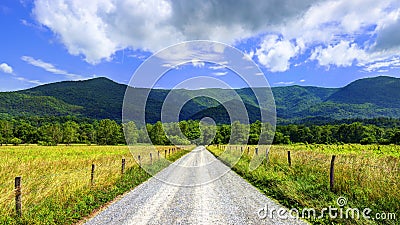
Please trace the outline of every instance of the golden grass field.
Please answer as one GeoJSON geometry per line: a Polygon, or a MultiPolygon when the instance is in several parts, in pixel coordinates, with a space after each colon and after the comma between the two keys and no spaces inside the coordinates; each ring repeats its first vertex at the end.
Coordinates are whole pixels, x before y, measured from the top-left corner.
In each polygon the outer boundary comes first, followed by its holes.
{"type": "MultiPolygon", "coordinates": [[[[92,146],[80,145],[47,147],[32,145],[26,146],[0,146],[0,224],[6,223],[21,223],[32,224],[61,223],[68,224],[72,221],[76,221],[82,215],[76,215],[75,219],[71,220],[67,218],[55,219],[50,218],[56,217],[51,204],[58,204],[62,205],[73,199],[73,203],[81,195],[87,196],[99,192],[114,192],[116,182],[121,180],[121,162],[124,157],[126,161],[126,172],[133,168],[128,176],[136,183],[140,183],[150,177],[146,172],[140,169],[132,154],[132,152],[137,160],[137,155],[141,154],[142,165],[151,162],[148,155],[152,148],[151,146],[138,146],[130,147],[132,151],[126,146],[92,146]],[[16,176],[22,176],[22,190],[23,220],[15,219],[15,201],[14,180],[16,176]],[[91,164],[95,164],[94,185],[91,185],[91,164]],[[27,217],[51,217],[47,218],[27,218],[27,217]]],[[[172,146],[158,146],[158,150],[170,149],[172,146]]],[[[160,163],[155,170],[159,170],[168,165],[160,163]]],[[[71,210],[71,205],[57,210],[71,210]]],[[[155,162],[157,156],[153,153],[155,162]]],[[[159,154],[162,159],[165,154],[159,154]]],[[[94,207],[84,207],[85,209],[94,207]]],[[[107,195],[108,198],[114,198],[107,195]]]]}

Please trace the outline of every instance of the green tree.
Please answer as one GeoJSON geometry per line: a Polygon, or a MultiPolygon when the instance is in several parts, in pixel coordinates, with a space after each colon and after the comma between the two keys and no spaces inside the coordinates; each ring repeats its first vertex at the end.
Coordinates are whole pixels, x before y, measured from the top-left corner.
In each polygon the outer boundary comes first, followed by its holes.
{"type": "Polygon", "coordinates": [[[9,142],[13,136],[13,125],[12,123],[5,120],[0,120],[0,145],[7,144],[5,143],[9,143],[9,142]]]}
{"type": "Polygon", "coordinates": [[[62,126],[57,122],[53,123],[47,123],[38,128],[38,132],[40,137],[38,138],[42,141],[46,142],[46,144],[51,145],[56,145],[62,142],[63,138],[63,133],[62,126]]]}
{"type": "Polygon", "coordinates": [[[105,145],[115,145],[119,143],[121,141],[122,135],[121,127],[114,121],[109,119],[104,119],[99,122],[97,129],[97,140],[98,144],[105,145]]]}
{"type": "Polygon", "coordinates": [[[129,121],[128,123],[123,124],[123,126],[125,137],[126,142],[128,145],[132,145],[137,143],[138,139],[138,130],[135,123],[133,121],[129,121]]]}
{"type": "Polygon", "coordinates": [[[149,133],[149,135],[151,142],[155,145],[168,145],[169,143],[168,139],[164,131],[162,123],[159,121],[153,125],[149,133]]]}
{"type": "Polygon", "coordinates": [[[234,121],[231,126],[231,135],[230,142],[233,144],[246,144],[248,140],[249,132],[249,128],[247,125],[243,124],[242,124],[238,121],[234,121]]]}
{"type": "Polygon", "coordinates": [[[27,122],[23,120],[22,119],[16,127],[15,126],[14,136],[22,140],[23,143],[37,143],[38,139],[38,136],[37,129],[27,122]]]}
{"type": "Polygon", "coordinates": [[[69,145],[78,141],[78,134],[79,126],[76,122],[70,121],[68,121],[62,125],[63,129],[63,142],[69,145]]]}
{"type": "Polygon", "coordinates": [[[14,144],[12,145],[17,146],[21,144],[22,142],[22,140],[18,138],[15,137],[10,140],[10,144],[14,144]]]}
{"type": "Polygon", "coordinates": [[[82,123],[84,124],[80,124],[79,134],[80,140],[81,142],[89,144],[95,142],[95,130],[93,125],[89,123],[82,123]]]}

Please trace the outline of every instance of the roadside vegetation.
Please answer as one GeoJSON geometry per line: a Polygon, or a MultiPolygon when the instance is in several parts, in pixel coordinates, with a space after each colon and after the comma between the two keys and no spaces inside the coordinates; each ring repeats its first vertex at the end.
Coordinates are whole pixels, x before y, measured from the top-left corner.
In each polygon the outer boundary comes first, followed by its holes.
{"type": "MultiPolygon", "coordinates": [[[[295,208],[300,211],[305,208],[315,208],[317,216],[308,218],[306,213],[306,219],[313,224],[399,224],[400,208],[400,146],[390,145],[386,146],[353,144],[337,145],[312,145],[299,144],[295,145],[273,145],[269,151],[268,163],[264,160],[263,165],[252,171],[248,170],[251,159],[255,153],[255,146],[251,146],[248,154],[246,146],[209,146],[208,149],[216,156],[221,156],[220,160],[231,167],[234,171],[247,180],[265,194],[275,199],[285,206],[290,209],[295,208]],[[342,218],[331,219],[326,212],[324,218],[317,218],[323,208],[330,206],[340,208],[336,200],[340,197],[344,197],[347,201],[343,208],[344,212],[350,208],[358,208],[361,213],[364,208],[369,208],[373,211],[369,214],[374,219],[376,213],[393,218],[389,219],[364,220],[360,212],[360,219],[342,218]],[[331,158],[332,154],[336,155],[335,168],[335,182],[334,189],[330,191],[329,175],[331,158]],[[287,151],[291,151],[291,166],[288,165],[287,151]],[[243,147],[243,156],[239,147],[243,147]],[[237,158],[241,159],[235,164],[237,158]]],[[[259,146],[259,154],[266,155],[266,146],[259,146]]]]}
{"type": "MultiPolygon", "coordinates": [[[[93,146],[79,145],[46,147],[33,145],[25,146],[6,146],[0,147],[0,224],[73,224],[102,206],[116,197],[130,190],[151,177],[147,172],[138,165],[136,154],[142,154],[141,164],[150,168],[148,164],[153,163],[151,166],[152,172],[156,172],[168,166],[169,162],[164,159],[165,154],[160,154],[160,160],[156,155],[151,163],[147,154],[152,146],[130,146],[131,150],[126,146],[93,146]],[[17,175],[22,177],[22,217],[17,217],[15,209],[15,200],[14,179],[17,175]],[[93,183],[91,179],[91,169],[93,163],[95,166],[93,183]],[[125,169],[122,175],[122,159],[125,159],[125,169]],[[132,150],[136,155],[131,155],[132,150]]],[[[180,150],[176,149],[167,154],[168,161],[174,161],[188,152],[188,150],[180,150]]],[[[158,151],[172,150],[173,146],[157,146],[158,151]]],[[[188,145],[186,149],[193,148],[188,145]]]]}

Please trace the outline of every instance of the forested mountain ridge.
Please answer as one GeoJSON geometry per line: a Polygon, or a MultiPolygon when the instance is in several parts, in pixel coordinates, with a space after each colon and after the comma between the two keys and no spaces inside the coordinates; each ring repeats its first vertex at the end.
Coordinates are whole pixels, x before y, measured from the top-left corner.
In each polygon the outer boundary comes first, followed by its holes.
{"type": "MultiPolygon", "coordinates": [[[[285,123],[317,120],[332,120],[353,118],[400,117],[400,79],[398,78],[380,76],[376,77],[357,80],[342,88],[328,88],[305,86],[272,87],[272,91],[275,99],[278,118],[278,122],[285,123]]],[[[106,78],[96,78],[91,80],[79,81],[68,81],[48,84],[25,90],[14,92],[0,93],[0,117],[29,116],[36,115],[43,116],[68,115],[98,119],[110,118],[116,120],[121,120],[122,103],[127,86],[110,80],[106,78]]],[[[225,109],[215,100],[205,97],[192,97],[206,94],[219,97],[224,103],[234,100],[232,90],[214,88],[212,89],[190,90],[175,90],[178,96],[176,100],[189,98],[193,100],[186,103],[181,111],[180,120],[196,119],[211,114],[216,118],[220,118],[219,123],[227,122],[225,109]]],[[[163,102],[170,90],[152,89],[146,106],[147,122],[153,123],[160,119],[159,113],[163,102]]],[[[259,119],[258,107],[253,92],[248,88],[234,90],[242,99],[247,109],[250,109],[250,122],[259,119]]],[[[145,93],[147,89],[134,89],[139,94],[145,93]]]]}

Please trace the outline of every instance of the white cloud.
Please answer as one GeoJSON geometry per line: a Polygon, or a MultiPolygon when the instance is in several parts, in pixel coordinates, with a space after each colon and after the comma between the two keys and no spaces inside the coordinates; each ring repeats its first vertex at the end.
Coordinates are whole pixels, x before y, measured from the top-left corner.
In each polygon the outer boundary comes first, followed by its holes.
{"type": "Polygon", "coordinates": [[[312,54],[310,58],[312,60],[317,60],[321,66],[325,66],[330,67],[328,66],[335,65],[341,67],[347,67],[352,65],[356,61],[363,61],[367,58],[366,53],[362,50],[354,43],[350,43],[346,41],[342,41],[338,44],[333,46],[329,45],[328,47],[324,48],[320,46],[315,49],[312,54]]]}
{"type": "Polygon", "coordinates": [[[288,82],[278,82],[273,84],[280,85],[290,85],[296,83],[292,81],[288,82]]]}
{"type": "Polygon", "coordinates": [[[217,76],[223,76],[227,74],[229,72],[214,72],[213,74],[217,76]]]}
{"type": "MultiPolygon", "coordinates": [[[[177,0],[93,0],[89,1],[73,0],[35,0],[33,14],[38,22],[52,31],[66,47],[71,55],[82,55],[88,63],[96,64],[104,60],[111,60],[116,51],[123,49],[137,49],[154,52],[180,41],[206,39],[232,44],[250,37],[261,37],[256,49],[246,53],[246,59],[255,58],[271,72],[281,72],[290,69],[291,63],[302,54],[312,54],[311,59],[317,60],[320,65],[328,67],[332,65],[344,67],[349,66],[356,61],[358,66],[386,60],[399,55],[400,43],[400,1],[396,0],[306,0],[302,1],[294,0],[273,0],[257,1],[237,0],[233,5],[231,1],[177,0]],[[342,58],[342,54],[350,54],[342,58]]],[[[300,58],[307,59],[309,55],[300,58]]]]}
{"type": "Polygon", "coordinates": [[[299,52],[300,48],[296,45],[289,41],[280,39],[277,35],[268,35],[264,40],[260,46],[256,51],[255,55],[256,55],[259,62],[261,64],[267,68],[272,72],[283,72],[289,69],[290,65],[289,60],[295,56],[299,52]]]}
{"type": "Polygon", "coordinates": [[[54,74],[63,75],[68,78],[74,80],[85,79],[83,76],[67,72],[67,71],[56,68],[53,64],[45,62],[39,59],[34,59],[33,57],[27,56],[22,56],[21,59],[26,62],[32,65],[43,69],[46,70],[46,71],[54,74]]]}
{"type": "Polygon", "coordinates": [[[298,82],[301,82],[302,83],[306,81],[306,80],[303,79],[298,82]]]}
{"type": "Polygon", "coordinates": [[[33,84],[38,85],[42,85],[43,83],[38,80],[32,80],[22,77],[18,77],[14,78],[17,79],[17,80],[33,84]]]}
{"type": "MultiPolygon", "coordinates": [[[[280,40],[273,44],[280,45],[282,41],[288,46],[288,39],[292,44],[292,48],[298,51],[287,51],[291,49],[286,46],[286,51],[282,49],[280,60],[273,63],[275,52],[278,47],[267,49],[261,56],[260,63],[267,67],[272,72],[287,70],[290,65],[290,60],[299,55],[311,50],[311,56],[307,57],[312,60],[317,60],[320,65],[328,67],[332,65],[340,67],[347,67],[353,65],[353,62],[358,62],[356,65],[361,67],[366,64],[389,59],[395,56],[399,56],[400,44],[400,34],[398,31],[400,28],[400,2],[393,0],[378,1],[372,0],[356,0],[352,1],[342,0],[337,0],[333,1],[322,1],[314,4],[304,13],[282,25],[277,25],[270,30],[280,35],[280,40]]],[[[269,40],[271,35],[267,35],[259,46],[259,49],[263,49],[265,42],[269,40]]]]}
{"type": "Polygon", "coordinates": [[[0,63],[0,70],[5,73],[12,74],[13,72],[13,68],[6,63],[2,63],[1,65],[0,63]]]}
{"type": "Polygon", "coordinates": [[[192,59],[192,63],[193,67],[196,67],[201,68],[205,66],[205,63],[202,61],[196,59],[192,59]]]}
{"type": "Polygon", "coordinates": [[[213,65],[208,67],[210,68],[208,69],[217,70],[225,69],[227,67],[224,65],[213,65]]]}
{"type": "Polygon", "coordinates": [[[34,5],[33,14],[38,22],[53,31],[72,55],[83,55],[88,63],[98,63],[102,59],[111,60],[114,53],[118,50],[126,48],[156,51],[181,41],[199,39],[208,39],[232,44],[237,41],[265,31],[272,25],[279,24],[306,11],[315,0],[281,0],[282,4],[276,4],[276,0],[256,1],[238,0],[233,4],[228,1],[178,0],[174,1],[168,0],[122,0],[118,1],[108,0],[93,0],[89,1],[73,0],[36,0],[34,5]]]}
{"type": "Polygon", "coordinates": [[[388,72],[388,69],[400,68],[400,57],[395,57],[390,59],[381,61],[375,61],[371,63],[365,64],[363,70],[367,72],[376,72],[374,71],[381,72],[388,72]]]}

